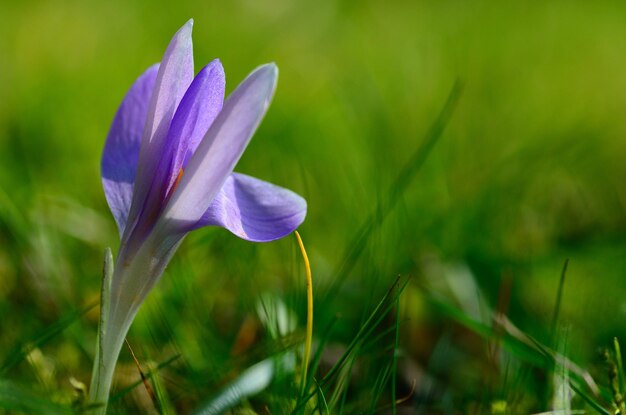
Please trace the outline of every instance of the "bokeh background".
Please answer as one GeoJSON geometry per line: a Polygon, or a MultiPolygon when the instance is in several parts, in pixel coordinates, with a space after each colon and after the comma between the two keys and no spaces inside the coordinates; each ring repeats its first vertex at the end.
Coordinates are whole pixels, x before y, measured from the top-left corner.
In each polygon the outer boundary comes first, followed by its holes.
{"type": "MultiPolygon", "coordinates": [[[[507,394],[484,393],[486,342],[468,332],[428,298],[446,282],[450,300],[468,316],[478,309],[500,308],[516,326],[544,343],[552,341],[555,327],[564,332],[567,354],[582,367],[593,369],[599,383],[607,382],[597,349],[611,345],[614,336],[626,339],[626,114],[626,3],[612,1],[578,2],[353,1],[109,1],[0,1],[0,361],[75,311],[98,300],[103,248],[117,248],[117,232],[100,187],[99,162],[106,133],[118,104],[136,76],[161,57],[171,35],[193,16],[196,70],[218,56],[226,69],[228,93],[258,64],[275,61],[281,73],[272,107],[236,170],[297,190],[309,203],[308,216],[300,231],[312,261],[316,302],[316,339],[324,338],[329,322],[335,322],[327,343],[339,350],[347,345],[398,275],[411,278],[402,296],[399,314],[390,313],[380,329],[400,319],[398,394],[410,394],[404,406],[461,413],[503,399],[515,413],[507,394]],[[425,162],[404,176],[456,83],[464,85],[455,108],[425,162]],[[561,268],[569,257],[557,325],[553,324],[561,268]],[[365,238],[355,246],[358,230],[367,229],[365,238]],[[408,184],[398,192],[398,177],[408,184]]],[[[296,315],[300,334],[306,316],[302,263],[293,237],[269,244],[250,244],[218,229],[204,229],[188,237],[132,327],[129,339],[143,362],[161,362],[178,353],[182,358],[162,378],[173,408],[185,414],[248,366],[272,353],[257,312],[260,296],[279,298],[296,315]]],[[[1,375],[64,403],[71,399],[70,376],[88,384],[97,322],[97,308],[93,307],[1,375]]],[[[519,410],[547,411],[550,377],[529,371],[520,390],[519,410]]],[[[372,403],[365,384],[378,378],[364,370],[353,379],[345,402],[358,412],[372,403]]],[[[122,413],[154,409],[134,391],[112,408],[122,413]]],[[[128,352],[122,352],[119,385],[138,376],[128,352]]],[[[384,342],[368,351],[379,363],[393,356],[384,342]]],[[[280,406],[271,394],[245,404],[249,408],[280,406]]],[[[374,407],[389,402],[390,386],[374,407]]]]}

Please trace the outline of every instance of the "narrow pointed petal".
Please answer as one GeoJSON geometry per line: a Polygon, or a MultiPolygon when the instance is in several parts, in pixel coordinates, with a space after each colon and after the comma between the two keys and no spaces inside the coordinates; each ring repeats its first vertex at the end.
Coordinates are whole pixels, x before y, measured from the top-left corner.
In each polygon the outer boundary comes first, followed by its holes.
{"type": "Polygon", "coordinates": [[[213,122],[223,107],[225,90],[225,75],[224,70],[219,59],[216,59],[205,67],[201,77],[197,91],[193,91],[195,96],[191,98],[191,104],[188,109],[184,110],[193,115],[191,122],[187,116],[184,122],[184,126],[185,130],[181,134],[184,140],[181,147],[187,149],[182,160],[182,166],[186,166],[213,122]],[[189,128],[190,123],[193,127],[189,128]]]}
{"type": "Polygon", "coordinates": [[[256,69],[245,79],[229,97],[189,162],[178,186],[174,191],[160,220],[160,226],[165,227],[167,232],[179,232],[194,226],[202,217],[238,161],[267,110],[275,89],[277,77],[277,67],[273,64],[267,64],[256,69]]]}
{"type": "Polygon", "coordinates": [[[296,229],[305,219],[307,208],[306,201],[295,193],[289,190],[247,175],[233,173],[228,178],[197,226],[220,226],[225,228],[242,239],[255,242],[266,242],[282,238],[296,229]]]}
{"type": "Polygon", "coordinates": [[[132,199],[133,189],[142,134],[144,128],[150,100],[157,75],[159,65],[155,64],[143,73],[130,88],[116,113],[107,138],[102,156],[101,167],[102,180],[107,202],[116,221],[120,235],[122,235],[125,227],[132,199]]]}
{"type": "Polygon", "coordinates": [[[216,59],[202,69],[194,79],[179,105],[172,121],[159,167],[155,176],[155,182],[163,184],[160,194],[162,200],[174,184],[180,172],[195,150],[222,108],[225,88],[225,77],[223,68],[220,61],[216,59]]]}
{"type": "Polygon", "coordinates": [[[160,160],[164,145],[171,122],[177,107],[185,92],[193,80],[194,71],[193,67],[192,32],[193,21],[190,20],[174,35],[165,53],[158,72],[152,97],[148,111],[144,132],[142,137],[138,164],[139,168],[136,177],[132,204],[128,222],[133,223],[141,211],[146,197],[153,181],[154,174],[160,160]]]}

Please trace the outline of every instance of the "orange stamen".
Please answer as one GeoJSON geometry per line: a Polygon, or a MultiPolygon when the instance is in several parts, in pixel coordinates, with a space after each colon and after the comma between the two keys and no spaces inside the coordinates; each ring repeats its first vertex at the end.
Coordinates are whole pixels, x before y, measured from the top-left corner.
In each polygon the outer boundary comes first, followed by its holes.
{"type": "Polygon", "coordinates": [[[174,183],[169,191],[168,198],[174,192],[182,178],[183,174],[184,173],[182,168],[181,168],[174,183]]]}

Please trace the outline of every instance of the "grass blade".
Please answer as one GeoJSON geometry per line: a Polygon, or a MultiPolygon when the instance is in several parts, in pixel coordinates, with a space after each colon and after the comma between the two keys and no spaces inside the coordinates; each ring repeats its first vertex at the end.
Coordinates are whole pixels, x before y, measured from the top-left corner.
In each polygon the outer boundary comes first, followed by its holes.
{"type": "Polygon", "coordinates": [[[98,304],[94,303],[86,306],[81,309],[75,310],[62,317],[55,323],[44,328],[43,330],[31,337],[31,339],[20,342],[14,346],[12,350],[6,357],[0,367],[0,376],[4,375],[12,368],[24,360],[29,354],[33,350],[42,346],[65,330],[69,326],[98,304]]]}
{"type": "MultiPolygon", "coordinates": [[[[398,277],[369,316],[365,322],[360,328],[356,335],[337,362],[319,382],[319,386],[322,388],[328,385],[354,357],[355,352],[372,333],[375,328],[380,324],[383,319],[394,306],[403,290],[408,283],[408,279],[398,277]]],[[[298,403],[292,413],[298,413],[315,394],[315,392],[308,394],[305,398],[298,403]]]]}
{"type": "Polygon", "coordinates": [[[143,385],[145,381],[151,379],[161,369],[170,365],[181,357],[180,353],[173,356],[157,365],[156,367],[145,374],[145,379],[140,379],[113,395],[109,399],[109,403],[113,403],[119,400],[140,385],[143,385]]]}
{"type": "Polygon", "coordinates": [[[381,225],[388,214],[395,206],[408,187],[414,177],[424,164],[449,122],[463,90],[463,83],[458,79],[453,86],[442,109],[426,134],[421,144],[401,170],[388,190],[386,196],[379,199],[376,208],[372,211],[347,244],[341,263],[334,273],[333,282],[327,290],[326,296],[330,297],[339,290],[346,278],[351,272],[362,253],[372,233],[381,225]]]}
{"type": "Polygon", "coordinates": [[[46,415],[54,415],[73,414],[72,409],[44,399],[39,395],[7,380],[0,380],[0,408],[10,411],[19,411],[35,415],[39,414],[46,415]]]}
{"type": "Polygon", "coordinates": [[[229,384],[220,392],[193,412],[196,415],[209,415],[220,414],[238,404],[241,400],[254,395],[262,391],[269,385],[272,380],[278,364],[290,364],[290,358],[294,356],[288,353],[277,358],[283,362],[278,362],[276,357],[272,357],[264,360],[252,366],[246,370],[234,381],[229,384]]]}
{"type": "Polygon", "coordinates": [[[590,396],[587,394],[572,381],[570,381],[570,385],[573,390],[590,406],[600,414],[605,415],[612,415],[611,412],[604,408],[599,404],[590,396]]]}
{"type": "Polygon", "coordinates": [[[551,332],[553,336],[552,341],[552,346],[555,347],[556,339],[557,326],[560,312],[563,293],[564,284],[569,262],[569,259],[566,259],[563,266],[561,273],[557,294],[557,297],[553,314],[551,326],[551,332]]]}
{"type": "Polygon", "coordinates": [[[313,293],[311,269],[308,257],[303,243],[299,234],[296,230],[295,233],[303,259],[305,265],[306,275],[307,303],[307,312],[306,333],[302,366],[301,387],[300,396],[303,396],[306,390],[308,382],[307,381],[307,373],[311,352],[311,348],[313,332],[313,293]]]}

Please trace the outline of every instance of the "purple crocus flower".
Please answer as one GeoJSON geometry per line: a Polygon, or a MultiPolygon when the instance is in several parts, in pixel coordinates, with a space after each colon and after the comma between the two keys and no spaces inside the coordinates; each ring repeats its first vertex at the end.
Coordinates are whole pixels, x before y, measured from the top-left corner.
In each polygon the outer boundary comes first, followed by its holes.
{"type": "Polygon", "coordinates": [[[127,332],[138,309],[151,289],[160,277],[174,252],[188,232],[206,226],[219,226],[246,240],[260,242],[275,240],[289,234],[301,224],[306,214],[306,203],[303,198],[288,190],[246,175],[233,173],[234,168],[267,110],[275,89],[278,71],[274,64],[263,65],[254,70],[223,103],[225,84],[224,72],[219,59],[209,63],[194,77],[191,31],[193,23],[191,19],[174,35],[160,63],[149,67],[130,88],[115,116],[106,142],[102,159],[102,177],[106,198],[118,226],[121,243],[116,265],[107,267],[103,288],[100,335],[90,394],[91,402],[106,402],[115,364],[127,332]]]}

